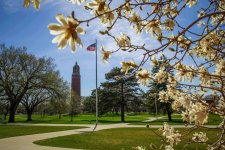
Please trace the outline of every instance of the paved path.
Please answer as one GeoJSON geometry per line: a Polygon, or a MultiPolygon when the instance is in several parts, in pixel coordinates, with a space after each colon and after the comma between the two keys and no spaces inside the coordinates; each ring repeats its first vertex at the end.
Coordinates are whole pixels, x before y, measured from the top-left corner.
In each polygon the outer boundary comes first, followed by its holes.
{"type": "MultiPolygon", "coordinates": [[[[36,134],[30,135],[21,136],[13,137],[8,138],[0,139],[0,150],[74,150],[76,149],[65,148],[49,147],[37,145],[33,144],[34,141],[46,139],[60,136],[64,136],[74,134],[79,134],[87,132],[92,132],[94,125],[87,125],[79,124],[75,125],[63,124],[30,124],[28,125],[40,126],[84,126],[89,128],[77,129],[64,131],[60,131],[47,133],[36,134]]],[[[95,131],[106,129],[114,128],[131,127],[145,127],[145,125],[130,125],[123,123],[119,124],[101,125],[100,126],[99,124],[95,131]]],[[[152,128],[158,128],[163,127],[159,125],[155,125],[153,126],[149,126],[152,128]]],[[[185,126],[177,125],[174,127],[179,128],[185,128],[185,126]]],[[[28,124],[19,124],[22,125],[26,125],[28,124]]],[[[209,126],[212,127],[217,127],[215,126],[209,126]]]]}
{"type": "Polygon", "coordinates": [[[156,120],[164,118],[164,116],[159,116],[161,117],[150,117],[146,120],[142,121],[144,122],[148,123],[146,122],[152,122],[156,120]]]}

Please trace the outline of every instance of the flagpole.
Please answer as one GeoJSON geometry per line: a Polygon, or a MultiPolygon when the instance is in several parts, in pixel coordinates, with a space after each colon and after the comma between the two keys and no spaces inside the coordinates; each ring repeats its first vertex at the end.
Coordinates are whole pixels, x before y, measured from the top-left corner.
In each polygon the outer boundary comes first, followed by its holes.
{"type": "Polygon", "coordinates": [[[95,49],[96,55],[96,123],[94,128],[93,131],[95,130],[98,124],[98,75],[97,62],[98,58],[97,60],[97,38],[96,40],[96,51],[95,49]]]}

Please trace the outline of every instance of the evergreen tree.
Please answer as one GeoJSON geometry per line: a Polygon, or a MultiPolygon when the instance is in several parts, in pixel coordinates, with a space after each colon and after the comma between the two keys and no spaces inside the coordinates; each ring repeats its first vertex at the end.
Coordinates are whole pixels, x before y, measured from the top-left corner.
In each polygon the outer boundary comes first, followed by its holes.
{"type": "MultiPolygon", "coordinates": [[[[172,111],[171,104],[172,100],[171,100],[167,103],[157,103],[159,96],[159,92],[167,89],[167,79],[166,77],[166,81],[162,83],[157,83],[159,82],[153,81],[151,82],[149,88],[150,86],[150,90],[147,92],[149,96],[148,97],[148,101],[155,104],[155,109],[161,110],[164,112],[162,113],[167,113],[169,122],[170,121],[172,121],[172,111]]],[[[152,69],[151,72],[153,76],[158,72],[161,66],[167,64],[167,60],[166,56],[163,55],[157,63],[152,69]]],[[[172,70],[170,73],[171,74],[173,74],[172,70]]],[[[169,65],[166,66],[170,67],[169,65]]],[[[152,107],[152,106],[153,105],[149,106],[152,107]]]]}

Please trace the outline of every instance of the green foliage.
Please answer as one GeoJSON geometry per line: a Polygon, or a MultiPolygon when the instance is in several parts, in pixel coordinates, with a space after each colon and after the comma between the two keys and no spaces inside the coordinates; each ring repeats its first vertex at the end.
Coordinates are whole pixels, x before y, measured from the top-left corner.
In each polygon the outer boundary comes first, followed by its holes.
{"type": "MultiPolygon", "coordinates": [[[[60,76],[58,71],[56,71],[54,61],[52,58],[48,58],[44,57],[39,58],[33,55],[26,52],[26,48],[7,47],[4,45],[0,45],[0,97],[4,97],[8,101],[10,105],[9,114],[9,122],[14,122],[14,117],[17,109],[19,105],[22,101],[28,114],[31,115],[35,108],[46,99],[45,95],[57,97],[64,97],[63,91],[64,81],[60,76]],[[46,91],[40,95],[45,97],[44,100],[38,96],[40,91],[46,91]]],[[[31,116],[30,117],[29,121],[31,120],[31,116]]]]}
{"type": "MultiPolygon", "coordinates": [[[[107,113],[110,112],[114,113],[118,115],[120,112],[121,116],[121,121],[123,122],[125,121],[124,116],[125,111],[137,112],[141,112],[142,111],[144,106],[143,97],[143,92],[140,88],[135,77],[136,76],[130,76],[128,77],[121,73],[121,68],[115,67],[111,70],[111,71],[105,74],[106,82],[101,83],[101,85],[98,89],[99,99],[99,114],[102,115],[107,113]]],[[[93,112],[96,110],[91,105],[95,106],[95,90],[93,90],[91,96],[86,98],[83,102],[84,111],[87,112],[93,112]]]]}
{"type": "MultiPolygon", "coordinates": [[[[168,114],[168,118],[170,121],[172,120],[171,115],[172,112],[171,103],[163,103],[159,102],[159,92],[167,89],[167,79],[166,77],[166,81],[162,83],[159,83],[155,81],[152,81],[149,86],[149,88],[150,88],[146,94],[147,95],[147,99],[146,103],[149,108],[149,112],[153,112],[158,113],[160,112],[165,114],[166,113],[168,114]],[[155,110],[156,109],[158,110],[155,110]]],[[[155,75],[160,69],[160,67],[164,66],[168,66],[168,68],[166,69],[170,70],[170,66],[168,65],[166,56],[163,55],[157,62],[158,63],[154,65],[151,71],[152,75],[155,75]]],[[[173,75],[173,72],[171,71],[168,72],[173,75]]],[[[172,101],[173,100],[169,101],[172,102],[172,101]]]]}

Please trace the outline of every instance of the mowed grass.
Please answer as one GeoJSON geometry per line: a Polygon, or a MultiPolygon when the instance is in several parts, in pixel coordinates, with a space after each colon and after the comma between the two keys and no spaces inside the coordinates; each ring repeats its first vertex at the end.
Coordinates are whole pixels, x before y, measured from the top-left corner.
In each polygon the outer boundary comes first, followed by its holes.
{"type": "MultiPolygon", "coordinates": [[[[28,116],[24,115],[16,115],[15,120],[16,123],[32,123],[36,124],[40,123],[45,124],[94,124],[95,122],[95,116],[90,114],[80,114],[82,115],[77,115],[73,117],[73,121],[72,122],[70,116],[63,116],[63,114],[60,120],[57,115],[46,115],[42,118],[41,115],[33,115],[32,119],[34,120],[28,122],[26,117],[28,116]]],[[[142,122],[152,117],[156,118],[156,116],[151,114],[145,113],[141,113],[143,114],[133,115],[128,115],[128,113],[125,117],[125,122],[134,125],[144,125],[148,124],[153,125],[161,125],[165,122],[168,122],[167,115],[163,115],[161,114],[157,116],[158,117],[163,117],[151,122],[142,122]]],[[[102,124],[110,124],[121,123],[121,119],[119,115],[104,115],[99,117],[99,123],[102,124]]],[[[217,125],[221,123],[222,119],[217,115],[213,114],[209,114],[208,123],[206,124],[211,125],[217,125]]],[[[172,118],[173,121],[169,122],[169,124],[174,125],[183,125],[185,124],[182,119],[180,114],[174,114],[173,113],[172,118]]],[[[7,120],[1,122],[6,123],[7,123],[7,120]]]]}
{"type": "MultiPolygon", "coordinates": [[[[103,130],[92,133],[86,133],[66,136],[48,139],[34,142],[36,144],[40,145],[56,147],[71,148],[85,149],[94,150],[128,150],[132,149],[132,147],[140,146],[144,146],[148,150],[151,143],[160,146],[163,142],[160,137],[156,135],[153,131],[159,133],[158,129],[136,128],[118,128],[116,129],[111,129],[103,130]]],[[[202,131],[207,132],[207,135],[211,135],[209,137],[209,142],[213,142],[218,136],[219,130],[215,129],[208,131],[204,129],[199,130],[202,131]]],[[[186,136],[185,135],[185,140],[180,143],[179,145],[175,146],[175,149],[181,149],[184,145],[191,137],[195,131],[194,131],[186,136]]],[[[206,150],[206,147],[198,144],[194,144],[190,146],[187,147],[190,149],[206,150]]],[[[180,132],[182,132],[186,129],[179,129],[180,132]]]]}
{"type": "MultiPolygon", "coordinates": [[[[73,117],[73,121],[71,121],[71,117],[69,116],[62,116],[60,120],[58,117],[58,115],[46,115],[43,117],[40,116],[42,115],[33,115],[32,118],[34,120],[27,122],[26,119],[27,121],[26,115],[16,115],[15,120],[16,123],[37,123],[56,124],[94,124],[95,122],[95,116],[93,115],[87,115],[83,114],[81,115],[77,115],[73,117]]],[[[100,124],[108,124],[121,123],[121,119],[119,115],[103,115],[105,116],[100,116],[99,119],[100,124]]],[[[125,120],[128,123],[142,122],[143,121],[152,115],[150,115],[146,113],[145,114],[135,115],[126,115],[125,120]]],[[[8,118],[7,119],[2,123],[6,123],[8,118]]]]}
{"type": "Polygon", "coordinates": [[[0,139],[3,138],[19,136],[24,135],[28,135],[40,133],[45,133],[49,132],[62,131],[76,129],[84,128],[86,127],[76,126],[77,127],[73,126],[27,126],[11,125],[0,125],[0,139]]]}
{"type": "MultiPolygon", "coordinates": [[[[167,116],[163,116],[163,118],[160,118],[154,121],[150,122],[142,122],[130,123],[133,125],[140,125],[144,124],[155,125],[163,125],[165,121],[166,122],[167,122],[171,125],[183,125],[185,124],[180,114],[175,114],[173,115],[172,116],[172,121],[168,121],[168,120],[167,116]]],[[[208,123],[205,124],[208,125],[218,125],[222,122],[222,118],[219,116],[215,114],[209,114],[208,119],[208,123]]]]}

